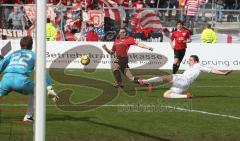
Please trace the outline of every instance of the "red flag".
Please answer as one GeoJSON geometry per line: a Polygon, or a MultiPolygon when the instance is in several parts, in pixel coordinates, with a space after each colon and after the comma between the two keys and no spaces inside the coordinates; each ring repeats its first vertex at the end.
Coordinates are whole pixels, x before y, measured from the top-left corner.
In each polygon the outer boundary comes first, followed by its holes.
{"type": "Polygon", "coordinates": [[[150,30],[154,30],[154,31],[160,28],[162,28],[162,27],[159,16],[158,16],[156,12],[152,10],[145,10],[141,12],[136,14],[135,15],[132,22],[132,25],[141,26],[144,28],[142,29],[150,30]]]}
{"type": "Polygon", "coordinates": [[[120,11],[118,3],[112,0],[99,0],[99,5],[102,5],[104,7],[105,17],[108,17],[116,21],[120,21],[121,19],[120,11]],[[119,9],[116,9],[117,8],[119,9]]]}

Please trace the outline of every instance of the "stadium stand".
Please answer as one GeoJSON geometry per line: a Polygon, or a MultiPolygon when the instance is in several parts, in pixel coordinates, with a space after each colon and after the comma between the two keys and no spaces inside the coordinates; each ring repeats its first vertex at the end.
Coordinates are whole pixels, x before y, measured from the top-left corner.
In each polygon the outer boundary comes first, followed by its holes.
{"type": "MultiPolygon", "coordinates": [[[[222,3],[223,8],[218,9],[218,5],[222,0],[199,0],[195,1],[189,0],[130,0],[132,1],[124,0],[119,1],[117,0],[49,0],[47,4],[47,15],[48,17],[57,29],[58,35],[57,40],[86,41],[89,25],[93,23],[95,27],[94,29],[100,40],[108,41],[112,41],[115,37],[113,33],[118,31],[121,26],[126,26],[130,35],[137,39],[147,41],[162,41],[165,34],[163,29],[167,28],[171,30],[175,25],[176,21],[180,19],[186,22],[186,25],[193,34],[201,34],[206,24],[211,24],[217,32],[218,30],[218,25],[223,23],[230,22],[238,25],[240,20],[239,15],[240,2],[236,0],[230,0],[222,3]]],[[[34,8],[34,0],[0,0],[0,11],[1,19],[0,23],[1,35],[5,36],[14,38],[24,34],[31,34],[34,30],[35,17],[34,8]],[[21,13],[19,15],[20,19],[15,19],[9,18],[14,9],[20,9],[21,13]],[[9,34],[5,35],[7,32],[11,32],[11,29],[17,29],[26,30],[13,35],[9,34]],[[23,24],[14,28],[13,23],[18,23],[20,22],[23,24]]],[[[227,26],[232,30],[231,26],[227,26]]]]}

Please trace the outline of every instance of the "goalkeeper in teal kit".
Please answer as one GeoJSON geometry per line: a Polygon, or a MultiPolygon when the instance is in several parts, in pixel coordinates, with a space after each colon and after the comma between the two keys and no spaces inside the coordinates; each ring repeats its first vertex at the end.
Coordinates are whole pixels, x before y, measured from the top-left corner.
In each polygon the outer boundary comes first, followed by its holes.
{"type": "MultiPolygon", "coordinates": [[[[9,93],[13,91],[15,91],[23,94],[29,96],[29,99],[27,112],[25,116],[24,117],[23,121],[33,121],[34,101],[34,84],[29,75],[33,71],[35,64],[35,54],[32,50],[33,41],[31,36],[26,36],[21,39],[20,43],[21,49],[14,52],[9,55],[0,61],[0,72],[4,74],[0,83],[0,97],[5,96],[9,93]]],[[[46,77],[46,85],[48,93],[48,95],[52,96],[54,101],[55,101],[59,98],[52,88],[51,83],[51,79],[50,81],[48,74],[46,77]]]]}

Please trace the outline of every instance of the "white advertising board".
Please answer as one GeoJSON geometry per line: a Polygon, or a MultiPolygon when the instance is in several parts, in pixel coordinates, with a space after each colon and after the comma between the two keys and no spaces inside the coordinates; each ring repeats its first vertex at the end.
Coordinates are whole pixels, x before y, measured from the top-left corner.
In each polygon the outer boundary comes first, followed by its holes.
{"type": "MultiPolygon", "coordinates": [[[[109,69],[111,68],[111,64],[114,60],[114,56],[108,54],[100,47],[105,43],[109,49],[111,48],[113,43],[111,42],[68,42],[60,41],[58,42],[47,42],[47,46],[46,59],[47,68],[51,67],[56,68],[94,68],[109,69]],[[80,62],[80,57],[85,54],[89,55],[91,61],[89,65],[83,66],[80,62]]],[[[193,43],[189,44],[184,58],[180,67],[180,69],[185,69],[188,67],[187,62],[189,56],[193,54],[199,56],[201,64],[208,67],[213,67],[219,69],[229,69],[240,70],[240,58],[239,51],[240,53],[240,48],[239,44],[206,44],[193,43]]],[[[173,51],[170,46],[170,44],[166,42],[162,43],[155,43],[145,42],[143,43],[154,48],[153,52],[134,46],[130,47],[129,52],[129,64],[130,68],[141,69],[172,69],[173,57],[173,51]]],[[[20,48],[19,44],[19,40],[13,40],[11,44],[12,46],[12,52],[20,48]]],[[[0,40],[0,48],[7,44],[8,41],[0,40]]]]}

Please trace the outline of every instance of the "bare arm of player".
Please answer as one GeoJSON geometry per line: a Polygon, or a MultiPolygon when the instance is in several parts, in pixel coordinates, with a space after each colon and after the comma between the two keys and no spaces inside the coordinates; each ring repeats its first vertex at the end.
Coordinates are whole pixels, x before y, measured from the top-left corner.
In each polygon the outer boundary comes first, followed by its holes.
{"type": "Polygon", "coordinates": [[[106,45],[104,44],[102,47],[103,49],[111,55],[115,53],[111,50],[109,49],[108,49],[106,45]]]}
{"type": "Polygon", "coordinates": [[[188,39],[183,41],[184,43],[188,43],[192,42],[192,39],[190,38],[188,39]]]}
{"type": "Polygon", "coordinates": [[[187,39],[186,43],[188,43],[192,42],[192,39],[190,38],[188,39],[187,39]]]}
{"type": "Polygon", "coordinates": [[[137,43],[136,45],[139,47],[150,50],[151,51],[153,51],[153,48],[151,47],[149,47],[142,43],[137,43]]]}
{"type": "Polygon", "coordinates": [[[188,40],[187,38],[187,43],[191,43],[192,41],[192,39],[190,37],[188,40]]]}
{"type": "Polygon", "coordinates": [[[59,100],[59,96],[57,94],[53,89],[51,85],[47,87],[47,92],[48,96],[52,97],[53,102],[57,102],[59,100]]]}
{"type": "Polygon", "coordinates": [[[172,48],[173,50],[174,48],[173,41],[170,40],[170,44],[172,48]]]}
{"type": "Polygon", "coordinates": [[[233,71],[231,70],[225,71],[221,71],[216,69],[212,69],[211,72],[211,73],[219,75],[227,75],[231,73],[233,71]]]}

